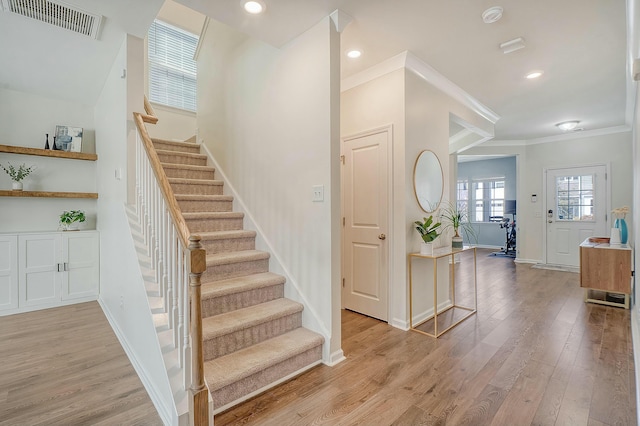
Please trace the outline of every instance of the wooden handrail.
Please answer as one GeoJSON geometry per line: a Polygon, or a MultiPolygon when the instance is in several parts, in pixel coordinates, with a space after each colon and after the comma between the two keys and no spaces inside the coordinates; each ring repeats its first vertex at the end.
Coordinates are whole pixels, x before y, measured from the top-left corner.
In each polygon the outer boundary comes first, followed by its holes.
{"type": "Polygon", "coordinates": [[[208,391],[204,378],[204,360],[202,346],[201,276],[206,270],[206,252],[200,242],[202,238],[198,235],[191,235],[180,210],[174,194],[146,128],[145,122],[156,124],[157,119],[145,95],[145,109],[148,115],[134,113],[134,120],[140,134],[142,142],[154,174],[165,201],[168,212],[173,220],[178,237],[188,252],[189,279],[188,290],[190,318],[189,325],[189,334],[191,338],[191,385],[189,391],[191,396],[193,409],[192,416],[194,426],[204,426],[209,424],[209,412],[208,391]]]}
{"type": "Polygon", "coordinates": [[[188,247],[190,233],[187,225],[182,215],[172,189],[165,174],[162,166],[146,128],[142,114],[134,112],[134,120],[136,124],[149,159],[150,164],[152,168],[161,191],[164,197],[169,212],[173,220],[180,239],[184,247],[188,247]]]}
{"type": "Polygon", "coordinates": [[[145,94],[144,99],[144,107],[146,114],[147,115],[142,115],[142,117],[143,121],[152,124],[156,124],[158,120],[158,118],[155,113],[153,108],[145,94]]]}

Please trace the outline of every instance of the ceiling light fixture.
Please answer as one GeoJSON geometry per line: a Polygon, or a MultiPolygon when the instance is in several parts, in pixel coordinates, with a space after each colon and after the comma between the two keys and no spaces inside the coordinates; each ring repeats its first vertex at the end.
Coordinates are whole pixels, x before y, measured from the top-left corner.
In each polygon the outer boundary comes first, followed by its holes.
{"type": "Polygon", "coordinates": [[[489,8],[482,13],[482,18],[484,23],[490,24],[495,22],[502,18],[503,8],[498,6],[493,7],[489,8]]]}
{"type": "Polygon", "coordinates": [[[250,1],[243,0],[243,6],[245,10],[246,11],[251,14],[259,14],[263,12],[266,8],[266,7],[265,3],[261,0],[248,0],[250,1]]]}
{"type": "Polygon", "coordinates": [[[574,130],[580,122],[581,121],[574,120],[572,121],[567,121],[556,124],[557,127],[566,132],[574,130]]]}
{"type": "Polygon", "coordinates": [[[508,54],[525,47],[524,40],[522,37],[519,37],[500,44],[500,48],[502,49],[504,54],[508,54]]]}
{"type": "Polygon", "coordinates": [[[359,50],[354,49],[352,50],[347,51],[346,55],[350,58],[353,59],[359,58],[362,54],[363,53],[359,50]]]}
{"type": "Polygon", "coordinates": [[[526,74],[525,78],[530,79],[536,79],[543,75],[545,71],[535,70],[526,74]]]}

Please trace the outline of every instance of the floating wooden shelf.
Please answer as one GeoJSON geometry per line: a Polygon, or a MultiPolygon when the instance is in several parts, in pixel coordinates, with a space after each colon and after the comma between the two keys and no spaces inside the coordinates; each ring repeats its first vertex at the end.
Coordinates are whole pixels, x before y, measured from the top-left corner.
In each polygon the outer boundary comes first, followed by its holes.
{"type": "Polygon", "coordinates": [[[15,197],[31,197],[54,198],[75,198],[98,199],[98,193],[70,192],[62,192],[40,191],[20,191],[4,190],[0,190],[0,196],[15,197]]]}
{"type": "Polygon", "coordinates": [[[97,161],[97,155],[93,154],[78,152],[70,152],[55,150],[48,150],[36,148],[22,147],[4,145],[0,145],[0,152],[18,154],[62,158],[92,161],[97,161]]]}

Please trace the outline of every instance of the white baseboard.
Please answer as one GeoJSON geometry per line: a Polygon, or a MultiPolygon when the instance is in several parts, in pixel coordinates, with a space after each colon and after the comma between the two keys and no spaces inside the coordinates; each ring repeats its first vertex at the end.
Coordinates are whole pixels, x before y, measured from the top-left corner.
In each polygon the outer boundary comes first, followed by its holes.
{"type": "MultiPolygon", "coordinates": [[[[434,310],[435,309],[431,308],[419,314],[413,316],[413,325],[426,321],[430,319],[434,316],[434,310]]],[[[437,308],[439,313],[452,306],[453,306],[451,300],[449,299],[445,301],[438,304],[437,308]]]]}
{"type": "Polygon", "coordinates": [[[170,425],[174,423],[172,414],[173,410],[172,407],[166,407],[149,378],[148,374],[144,367],[139,363],[126,338],[118,326],[115,320],[107,306],[100,297],[98,302],[121,345],[147,392],[157,411],[164,425],[170,425]]]}
{"type": "Polygon", "coordinates": [[[525,259],[517,257],[514,260],[515,263],[530,264],[535,264],[540,263],[540,260],[532,259],[525,259]]]}
{"type": "Polygon", "coordinates": [[[407,320],[397,319],[399,318],[394,318],[388,323],[392,326],[396,328],[400,329],[404,331],[408,331],[409,329],[409,323],[407,320]]]}
{"type": "Polygon", "coordinates": [[[345,360],[346,360],[346,358],[342,349],[339,350],[334,352],[329,356],[329,363],[325,362],[325,365],[332,367],[336,365],[345,360]]]}

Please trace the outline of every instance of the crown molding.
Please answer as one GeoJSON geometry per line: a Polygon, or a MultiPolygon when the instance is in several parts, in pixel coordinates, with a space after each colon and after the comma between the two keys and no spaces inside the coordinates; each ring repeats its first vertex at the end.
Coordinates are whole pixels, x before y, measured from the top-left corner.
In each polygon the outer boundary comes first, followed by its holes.
{"type": "Polygon", "coordinates": [[[598,129],[574,132],[569,132],[558,135],[546,137],[527,140],[525,145],[534,145],[554,142],[567,141],[591,137],[627,132],[632,131],[631,126],[625,125],[611,127],[598,129]]]}
{"type": "Polygon", "coordinates": [[[380,63],[358,73],[346,78],[341,81],[341,91],[343,92],[399,69],[405,68],[451,97],[464,105],[493,124],[499,120],[500,116],[477,100],[426,63],[407,50],[380,63]]]}

